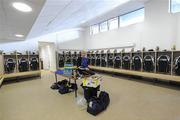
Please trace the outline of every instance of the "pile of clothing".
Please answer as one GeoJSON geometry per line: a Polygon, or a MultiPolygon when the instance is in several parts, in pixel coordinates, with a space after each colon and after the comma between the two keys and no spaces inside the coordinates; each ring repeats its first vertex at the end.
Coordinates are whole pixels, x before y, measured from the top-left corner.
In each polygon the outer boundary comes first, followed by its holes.
{"type": "Polygon", "coordinates": [[[51,87],[51,89],[58,90],[59,93],[62,94],[70,93],[71,92],[78,89],[77,85],[75,83],[71,83],[67,80],[65,79],[61,81],[57,81],[59,82],[53,84],[51,87]]]}

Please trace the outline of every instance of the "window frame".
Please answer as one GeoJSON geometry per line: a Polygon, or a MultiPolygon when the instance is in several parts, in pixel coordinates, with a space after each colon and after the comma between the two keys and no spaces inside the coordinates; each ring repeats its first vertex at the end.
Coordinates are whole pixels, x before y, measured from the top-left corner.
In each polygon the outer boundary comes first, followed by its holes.
{"type": "Polygon", "coordinates": [[[145,21],[145,7],[141,7],[141,8],[136,9],[132,11],[126,13],[115,17],[113,17],[104,21],[98,23],[90,26],[90,35],[94,35],[99,33],[106,32],[110,30],[116,30],[123,27],[127,27],[131,25],[137,24],[145,21]],[[126,15],[130,14],[139,10],[140,10],[143,9],[144,11],[143,17],[143,21],[132,23],[128,25],[122,26],[121,25],[121,17],[126,15]],[[118,22],[118,27],[114,29],[108,29],[110,28],[109,25],[109,21],[113,19],[114,19],[117,18],[118,22]],[[105,23],[106,21],[107,26],[107,30],[103,31],[101,31],[101,24],[105,23]],[[98,26],[98,32],[96,33],[93,32],[93,28],[94,26],[98,26]]]}
{"type": "Polygon", "coordinates": [[[107,32],[109,30],[108,25],[108,21],[106,20],[107,21],[100,22],[99,25],[99,32],[103,33],[101,32],[107,32]],[[101,25],[103,24],[106,23],[106,25],[107,29],[105,31],[101,31],[101,25]]]}
{"type": "Polygon", "coordinates": [[[119,17],[119,28],[125,27],[135,24],[140,23],[138,22],[127,25],[123,26],[121,26],[122,21],[121,23],[121,17],[135,12],[140,10],[144,9],[144,20],[145,18],[145,9],[146,8],[142,7],[141,8],[128,12],[117,17],[119,17]]]}
{"type": "Polygon", "coordinates": [[[95,24],[90,26],[90,31],[91,35],[95,35],[99,33],[100,32],[100,28],[99,24],[95,24]],[[96,33],[94,33],[94,27],[97,26],[98,26],[98,32],[96,33]]]}
{"type": "Polygon", "coordinates": [[[172,5],[173,0],[169,0],[169,13],[176,14],[176,13],[180,13],[180,10],[176,12],[173,12],[173,3],[172,5]]]}
{"type": "Polygon", "coordinates": [[[115,30],[119,29],[119,16],[118,16],[111,18],[107,20],[108,24],[108,30],[115,30]],[[115,20],[113,19],[117,19],[117,23],[118,21],[117,25],[118,23],[117,28],[110,29],[110,24],[109,24],[111,20],[115,20]]]}

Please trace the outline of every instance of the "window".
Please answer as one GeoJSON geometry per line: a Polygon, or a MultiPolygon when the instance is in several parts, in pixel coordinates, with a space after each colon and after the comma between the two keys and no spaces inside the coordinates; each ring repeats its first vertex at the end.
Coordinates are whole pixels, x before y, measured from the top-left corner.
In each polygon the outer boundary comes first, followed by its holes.
{"type": "Polygon", "coordinates": [[[99,25],[94,25],[90,27],[90,34],[95,34],[99,33],[99,25]]]}
{"type": "Polygon", "coordinates": [[[180,0],[170,0],[170,11],[171,13],[175,13],[180,12],[180,0]]]}
{"type": "Polygon", "coordinates": [[[107,21],[100,24],[100,32],[104,32],[108,30],[107,21]]]}
{"type": "MultiPolygon", "coordinates": [[[[118,17],[113,18],[99,24],[90,26],[90,33],[91,35],[98,34],[100,32],[104,32],[109,30],[118,29],[119,25],[120,27],[124,27],[132,24],[139,23],[144,21],[145,13],[145,9],[143,8],[136,10],[132,12],[130,12],[126,14],[122,15],[118,17]]],[[[180,11],[180,0],[171,0],[170,1],[172,5],[173,1],[176,1],[176,10],[176,12],[178,8],[180,13],[180,11]],[[177,1],[178,1],[179,1],[178,3],[177,1]]]]}
{"type": "Polygon", "coordinates": [[[124,27],[129,25],[141,22],[145,21],[144,20],[144,8],[137,10],[133,12],[131,12],[127,14],[120,16],[120,27],[124,27]]]}
{"type": "Polygon", "coordinates": [[[118,17],[108,20],[108,22],[109,30],[118,29],[118,17]]]}

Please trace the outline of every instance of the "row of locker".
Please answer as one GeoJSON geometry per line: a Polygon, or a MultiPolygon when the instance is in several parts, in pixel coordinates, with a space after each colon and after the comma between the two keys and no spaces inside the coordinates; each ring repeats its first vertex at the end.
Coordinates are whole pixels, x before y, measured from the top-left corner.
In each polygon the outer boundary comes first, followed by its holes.
{"type": "MultiPolygon", "coordinates": [[[[142,51],[134,52],[117,52],[117,50],[114,50],[114,52],[106,51],[108,52],[101,51],[100,53],[99,51],[93,52],[88,52],[87,56],[89,65],[103,67],[108,67],[120,69],[132,70],[150,72],[159,73],[175,75],[180,75],[180,51],[146,51],[140,52],[142,51]]],[[[75,65],[76,65],[78,56],[82,53],[78,52],[63,52],[58,54],[59,67],[63,67],[64,63],[72,63],[75,65]]]]}
{"type": "Polygon", "coordinates": [[[35,55],[18,55],[14,54],[8,55],[4,54],[6,55],[3,55],[4,67],[4,73],[8,74],[10,73],[23,72],[32,71],[39,70],[39,55],[35,54],[37,55],[33,54],[35,55]]]}

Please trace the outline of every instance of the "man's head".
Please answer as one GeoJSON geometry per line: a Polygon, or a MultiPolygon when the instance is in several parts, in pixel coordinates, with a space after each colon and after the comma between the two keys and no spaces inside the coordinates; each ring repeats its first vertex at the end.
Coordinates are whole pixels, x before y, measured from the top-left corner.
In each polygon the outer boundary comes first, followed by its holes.
{"type": "Polygon", "coordinates": [[[87,55],[86,51],[82,51],[81,53],[81,57],[86,57],[87,55]]]}

